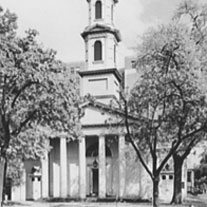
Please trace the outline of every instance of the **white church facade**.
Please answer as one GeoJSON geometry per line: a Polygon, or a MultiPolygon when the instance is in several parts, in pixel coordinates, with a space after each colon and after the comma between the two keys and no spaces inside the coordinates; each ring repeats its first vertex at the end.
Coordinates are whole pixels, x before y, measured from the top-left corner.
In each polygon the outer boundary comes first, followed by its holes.
{"type": "MultiPolygon", "coordinates": [[[[85,68],[79,71],[80,79],[80,93],[83,96],[89,93],[97,99],[95,103],[86,103],[82,106],[84,109],[84,115],[81,119],[82,135],[78,140],[68,142],[65,137],[54,138],[50,140],[51,151],[41,160],[29,160],[25,162],[25,172],[23,178],[23,182],[20,186],[12,188],[11,197],[12,200],[35,200],[45,198],[67,198],[84,200],[90,197],[102,199],[109,198],[117,198],[121,199],[130,198],[151,199],[152,184],[148,176],[135,156],[130,159],[132,153],[128,153],[129,145],[125,139],[125,129],[124,125],[116,125],[121,120],[123,113],[119,111],[114,115],[110,114],[109,105],[114,98],[119,99],[119,91],[122,81],[122,77],[117,67],[117,50],[118,44],[121,40],[120,34],[114,25],[114,9],[119,0],[87,0],[89,11],[89,23],[81,35],[85,43],[85,68]]],[[[173,171],[162,172],[160,185],[161,183],[160,197],[164,200],[169,201],[172,195],[173,177],[173,171]]],[[[186,177],[184,172],[183,181],[185,181],[186,177]]],[[[186,190],[184,185],[183,193],[186,190]]]]}

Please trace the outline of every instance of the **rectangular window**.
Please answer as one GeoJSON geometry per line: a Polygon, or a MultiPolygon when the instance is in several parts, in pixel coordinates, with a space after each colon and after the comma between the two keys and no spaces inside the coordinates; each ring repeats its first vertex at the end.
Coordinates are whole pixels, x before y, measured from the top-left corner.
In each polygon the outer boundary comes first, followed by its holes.
{"type": "Polygon", "coordinates": [[[191,182],[191,172],[187,172],[187,182],[191,182]]]}
{"type": "Polygon", "coordinates": [[[136,68],[136,64],[135,60],[132,60],[131,62],[131,66],[132,68],[136,68]]]}
{"type": "Polygon", "coordinates": [[[75,71],[74,67],[71,67],[71,74],[74,74],[75,72],[75,71]]]}

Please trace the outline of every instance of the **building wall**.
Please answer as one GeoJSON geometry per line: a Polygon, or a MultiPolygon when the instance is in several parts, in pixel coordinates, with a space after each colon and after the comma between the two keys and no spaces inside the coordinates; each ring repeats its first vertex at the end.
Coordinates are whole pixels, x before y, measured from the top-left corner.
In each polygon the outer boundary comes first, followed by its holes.
{"type": "Polygon", "coordinates": [[[29,200],[36,200],[40,198],[41,198],[41,173],[38,174],[38,176],[36,175],[32,172],[34,167],[41,169],[41,165],[40,160],[34,160],[30,159],[26,161],[25,162],[26,181],[26,199],[29,200]]]}
{"type": "Polygon", "coordinates": [[[131,144],[127,143],[126,144],[126,161],[127,159],[126,166],[126,186],[125,195],[127,198],[138,199],[150,199],[151,197],[152,187],[152,183],[150,178],[141,164],[131,144]]]}
{"type": "Polygon", "coordinates": [[[140,163],[138,160],[134,151],[134,149],[127,144],[126,153],[126,161],[127,159],[126,168],[126,191],[125,189],[126,195],[127,197],[131,197],[134,198],[139,197],[140,192],[141,188],[140,184],[141,178],[141,172],[140,163]]]}
{"type": "Polygon", "coordinates": [[[170,202],[172,198],[173,192],[173,184],[174,180],[173,179],[174,175],[173,171],[169,171],[171,172],[162,172],[160,176],[160,184],[159,188],[160,194],[160,199],[165,202],[170,202]]]}
{"type": "Polygon", "coordinates": [[[11,200],[16,201],[25,201],[26,199],[26,183],[27,185],[26,180],[26,170],[24,169],[22,176],[21,184],[17,186],[11,186],[11,200]]]}
{"type": "Polygon", "coordinates": [[[119,98],[119,83],[113,74],[104,74],[102,75],[97,75],[89,76],[85,76],[83,80],[82,81],[82,86],[81,88],[82,94],[80,95],[84,96],[88,94],[89,93],[94,96],[102,96],[113,95],[119,98]]]}

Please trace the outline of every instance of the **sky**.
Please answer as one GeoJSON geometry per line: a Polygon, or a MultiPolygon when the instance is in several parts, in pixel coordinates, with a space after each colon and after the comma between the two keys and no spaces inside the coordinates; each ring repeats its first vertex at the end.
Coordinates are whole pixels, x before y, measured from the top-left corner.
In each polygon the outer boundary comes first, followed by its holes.
{"type": "MultiPolygon", "coordinates": [[[[36,29],[39,33],[38,41],[43,44],[45,48],[51,48],[57,51],[57,57],[65,62],[83,61],[85,57],[84,52],[84,42],[80,34],[88,24],[88,4],[86,0],[0,0],[0,5],[4,9],[8,9],[12,12],[16,13],[18,17],[18,35],[23,36],[26,30],[30,29],[36,29]]],[[[172,16],[174,11],[182,0],[121,0],[116,4],[115,15],[115,27],[121,31],[122,41],[119,45],[119,59],[121,59],[120,63],[120,67],[123,65],[125,56],[133,55],[135,51],[131,48],[136,48],[139,38],[148,28],[161,23],[167,23],[172,16]]]]}

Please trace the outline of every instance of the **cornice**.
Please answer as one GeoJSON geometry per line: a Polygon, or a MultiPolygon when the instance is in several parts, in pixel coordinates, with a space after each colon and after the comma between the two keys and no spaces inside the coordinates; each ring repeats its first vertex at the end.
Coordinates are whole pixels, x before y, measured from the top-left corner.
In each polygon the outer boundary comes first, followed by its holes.
{"type": "Polygon", "coordinates": [[[79,71],[79,74],[81,77],[86,76],[90,76],[104,74],[110,74],[110,73],[114,74],[119,81],[120,82],[121,82],[121,78],[122,79],[120,74],[118,70],[115,68],[110,68],[112,69],[107,69],[91,70],[79,71]]]}
{"type": "Polygon", "coordinates": [[[120,42],[121,40],[121,35],[119,31],[119,30],[116,29],[110,26],[108,26],[101,24],[95,24],[95,25],[87,27],[85,29],[81,34],[81,35],[83,38],[84,40],[88,35],[93,34],[108,33],[109,33],[113,34],[116,38],[117,42],[120,42]]]}

